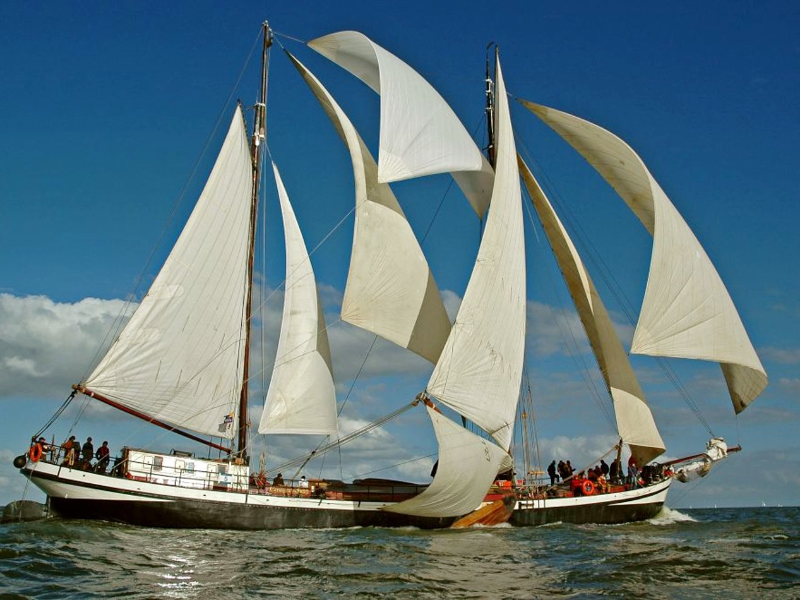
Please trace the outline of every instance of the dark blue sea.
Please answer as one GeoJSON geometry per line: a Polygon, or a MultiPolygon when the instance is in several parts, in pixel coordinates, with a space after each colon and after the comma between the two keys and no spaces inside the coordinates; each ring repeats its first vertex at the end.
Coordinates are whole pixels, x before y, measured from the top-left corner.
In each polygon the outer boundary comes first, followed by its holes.
{"type": "Polygon", "coordinates": [[[800,598],[800,507],[684,510],[667,510],[649,522],[612,526],[579,526],[559,524],[538,528],[495,527],[431,532],[412,529],[291,530],[260,532],[146,529],[98,522],[50,520],[0,525],[0,598],[212,598],[216,600],[251,597],[288,598],[392,597],[397,598],[594,598],[599,596],[661,598],[800,598]]]}

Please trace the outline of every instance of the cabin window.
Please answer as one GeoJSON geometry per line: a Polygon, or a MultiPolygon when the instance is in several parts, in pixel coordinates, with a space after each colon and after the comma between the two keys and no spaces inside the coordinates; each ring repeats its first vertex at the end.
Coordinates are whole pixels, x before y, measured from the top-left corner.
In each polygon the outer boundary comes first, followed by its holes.
{"type": "Polygon", "coordinates": [[[180,473],[185,470],[185,461],[181,460],[176,460],[175,462],[175,466],[174,468],[176,472],[180,473]]]}
{"type": "Polygon", "coordinates": [[[195,465],[193,462],[189,462],[186,466],[186,472],[192,474],[194,473],[195,469],[195,465]]]}
{"type": "Polygon", "coordinates": [[[153,470],[156,471],[160,471],[162,470],[163,462],[163,457],[159,456],[155,456],[154,458],[153,456],[153,470]]]}

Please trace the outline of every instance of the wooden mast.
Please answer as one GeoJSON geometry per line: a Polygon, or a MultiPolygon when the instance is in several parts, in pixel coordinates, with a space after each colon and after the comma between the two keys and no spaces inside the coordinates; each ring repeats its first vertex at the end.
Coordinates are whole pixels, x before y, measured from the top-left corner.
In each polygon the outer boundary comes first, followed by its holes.
{"type": "Polygon", "coordinates": [[[252,304],[252,293],[255,247],[255,236],[261,174],[262,143],[265,139],[265,129],[267,81],[269,50],[272,44],[272,32],[266,20],[262,25],[263,37],[260,92],[258,101],[254,108],[254,117],[251,153],[253,166],[252,177],[253,185],[250,220],[250,238],[248,264],[248,274],[247,289],[245,301],[245,316],[246,320],[243,374],[243,382],[239,406],[238,438],[237,453],[240,458],[246,459],[248,420],[248,404],[250,343],[252,304]]]}

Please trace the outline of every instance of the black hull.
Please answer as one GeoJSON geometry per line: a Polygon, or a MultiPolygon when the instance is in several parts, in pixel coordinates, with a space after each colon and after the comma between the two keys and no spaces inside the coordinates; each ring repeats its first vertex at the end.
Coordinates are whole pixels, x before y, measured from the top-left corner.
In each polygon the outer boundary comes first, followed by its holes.
{"type": "Polygon", "coordinates": [[[618,506],[602,505],[591,505],[565,508],[555,507],[550,507],[543,509],[518,509],[514,511],[509,522],[515,526],[538,526],[556,523],[587,524],[617,524],[642,521],[655,517],[663,508],[663,503],[640,505],[622,505],[618,506]]]}
{"type": "Polygon", "coordinates": [[[655,517],[663,508],[671,481],[663,481],[648,487],[612,494],[564,499],[555,498],[519,503],[511,516],[510,523],[515,526],[538,526],[556,523],[585,524],[617,524],[642,521],[655,517]]]}
{"type": "Polygon", "coordinates": [[[267,530],[276,529],[309,528],[384,527],[414,527],[429,529],[448,527],[455,519],[420,518],[381,511],[350,511],[245,505],[228,503],[181,500],[167,502],[131,501],[78,500],[50,497],[51,510],[57,517],[102,520],[140,526],[191,529],[267,530]]]}

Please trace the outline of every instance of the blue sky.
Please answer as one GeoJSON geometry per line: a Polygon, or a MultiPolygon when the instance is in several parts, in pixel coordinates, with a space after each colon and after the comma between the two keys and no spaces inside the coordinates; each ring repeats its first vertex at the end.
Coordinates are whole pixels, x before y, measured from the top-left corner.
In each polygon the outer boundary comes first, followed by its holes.
{"type": "MultiPolygon", "coordinates": [[[[120,3],[90,6],[43,2],[0,5],[0,358],[0,504],[22,496],[26,481],[9,464],[88,370],[123,299],[152,278],[193,203],[231,114],[230,98],[254,102],[256,55],[235,85],[265,18],[285,37],[278,38],[326,83],[371,145],[376,145],[378,99],[372,92],[298,42],[343,29],[360,30],[419,70],[442,94],[482,142],[483,67],[487,42],[498,43],[509,93],[576,114],[614,131],[636,149],[706,248],[731,293],[771,380],[765,394],[735,420],[717,366],[674,361],[674,367],[715,433],[745,448],[696,487],[675,486],[669,499],[672,506],[795,504],[800,490],[800,372],[800,250],[797,201],[800,127],[800,7],[788,2],[676,2],[654,8],[637,3],[530,3],[492,14],[483,3],[345,3],[310,2],[274,7],[217,3],[120,3]]],[[[553,322],[569,305],[534,228],[528,229],[534,248],[529,258],[532,339],[527,356],[543,463],[554,457],[591,462],[613,444],[613,429],[586,387],[577,364],[590,360],[579,340],[576,359],[564,352],[563,327],[553,322]]],[[[352,206],[352,176],[346,150],[296,73],[276,47],[271,64],[268,138],[310,248],[323,239],[352,206]]],[[[649,237],[599,177],[534,117],[512,106],[518,148],[547,178],[553,197],[568,206],[635,309],[641,300],[650,252],[649,237]]],[[[443,202],[423,244],[450,309],[457,307],[478,241],[479,225],[444,176],[396,185],[397,194],[421,238],[443,202]]],[[[343,476],[395,476],[421,479],[431,462],[430,431],[421,410],[346,450],[343,476]]],[[[429,366],[380,343],[347,401],[342,428],[353,428],[408,402],[424,385],[429,366]]],[[[708,435],[651,360],[633,358],[672,458],[701,450],[708,435]]],[[[94,404],[80,401],[47,433],[61,440],[82,412],[76,435],[109,440],[115,450],[125,443],[185,448],[185,443],[94,404]]],[[[345,222],[313,259],[331,321],[342,293],[352,222],[345,222]]],[[[331,333],[341,403],[372,337],[343,327],[331,333]]],[[[267,291],[280,284],[283,261],[274,190],[267,195],[267,291]]],[[[276,332],[280,293],[266,304],[265,365],[276,332]]],[[[292,455],[286,440],[266,440],[267,464],[292,455]]],[[[622,310],[605,295],[623,334],[631,335],[622,310]]]]}

